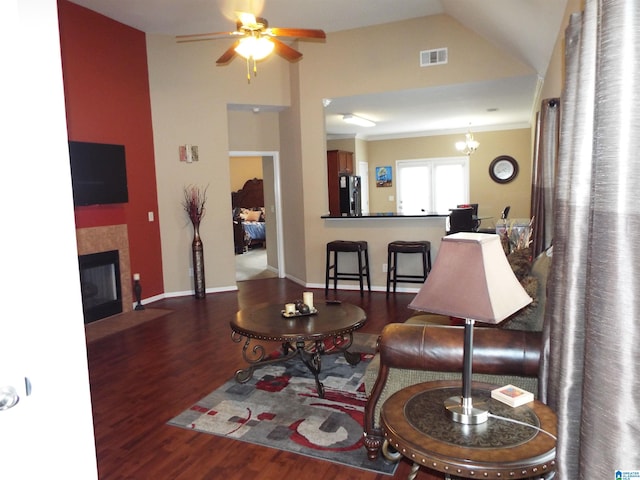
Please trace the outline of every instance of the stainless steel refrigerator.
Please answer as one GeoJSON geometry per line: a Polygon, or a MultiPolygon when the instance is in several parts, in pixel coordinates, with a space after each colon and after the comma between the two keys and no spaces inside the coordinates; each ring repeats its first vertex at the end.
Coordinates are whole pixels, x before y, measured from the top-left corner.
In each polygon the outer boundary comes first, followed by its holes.
{"type": "Polygon", "coordinates": [[[340,205],[340,214],[343,216],[362,216],[361,195],[361,179],[359,176],[345,175],[341,174],[339,177],[340,205]]]}

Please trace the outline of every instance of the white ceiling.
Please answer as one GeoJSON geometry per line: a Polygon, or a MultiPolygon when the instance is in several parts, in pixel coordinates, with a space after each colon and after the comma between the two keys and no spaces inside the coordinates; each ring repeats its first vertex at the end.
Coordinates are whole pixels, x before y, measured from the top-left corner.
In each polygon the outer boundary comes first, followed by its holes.
{"type": "Polygon", "coordinates": [[[436,14],[447,14],[532,67],[539,74],[507,81],[457,85],[376,95],[333,99],[327,110],[327,133],[331,135],[357,135],[366,138],[381,138],[403,134],[428,134],[464,131],[471,124],[473,130],[515,128],[522,128],[529,125],[538,84],[538,76],[544,76],[559,32],[567,0],[180,0],[70,0],[143,32],[172,35],[230,31],[235,29],[235,11],[248,11],[266,17],[272,26],[322,29],[327,33],[436,14]],[[341,113],[357,113],[377,122],[374,128],[348,127],[341,121],[341,113]]]}

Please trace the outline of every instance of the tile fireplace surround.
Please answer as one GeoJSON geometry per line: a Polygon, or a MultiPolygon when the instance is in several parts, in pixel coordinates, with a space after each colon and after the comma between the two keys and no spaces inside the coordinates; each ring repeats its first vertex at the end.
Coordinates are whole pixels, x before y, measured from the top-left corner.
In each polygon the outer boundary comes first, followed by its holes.
{"type": "Polygon", "coordinates": [[[123,306],[123,312],[128,312],[133,310],[132,278],[130,262],[127,224],[119,225],[76,229],[78,255],[84,255],[114,250],[118,250],[119,254],[120,281],[123,306]]]}

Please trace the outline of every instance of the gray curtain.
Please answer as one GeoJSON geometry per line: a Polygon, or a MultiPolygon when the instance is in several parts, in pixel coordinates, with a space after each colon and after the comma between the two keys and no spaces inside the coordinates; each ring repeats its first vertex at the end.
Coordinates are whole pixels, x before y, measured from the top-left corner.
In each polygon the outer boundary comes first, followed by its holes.
{"type": "Polygon", "coordinates": [[[542,100],[541,109],[537,119],[531,198],[531,214],[533,218],[532,250],[533,258],[551,246],[553,237],[553,192],[558,154],[559,142],[560,110],[560,101],[556,98],[542,100]]]}
{"type": "Polygon", "coordinates": [[[554,247],[544,331],[547,343],[544,377],[548,388],[540,394],[558,414],[557,466],[561,480],[616,478],[615,471],[640,470],[640,249],[635,245],[640,229],[640,210],[638,196],[640,186],[640,1],[585,0],[585,12],[573,16],[566,35],[566,81],[563,95],[559,158],[554,209],[554,247]]]}

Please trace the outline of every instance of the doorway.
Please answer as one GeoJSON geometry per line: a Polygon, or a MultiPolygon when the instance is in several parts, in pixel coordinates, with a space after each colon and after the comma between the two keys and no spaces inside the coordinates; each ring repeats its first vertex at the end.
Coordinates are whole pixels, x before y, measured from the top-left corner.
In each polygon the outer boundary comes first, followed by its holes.
{"type": "MultiPolygon", "coordinates": [[[[235,255],[236,259],[236,281],[242,281],[257,278],[273,277],[284,278],[285,274],[283,259],[281,204],[279,163],[279,152],[251,151],[233,151],[229,153],[230,169],[233,178],[233,172],[242,169],[233,163],[244,163],[245,171],[239,175],[248,176],[252,178],[262,178],[264,194],[264,223],[266,242],[265,248],[256,248],[250,249],[244,254],[235,255]]],[[[235,184],[231,186],[231,191],[236,191],[241,180],[236,180],[235,184]]]]}

